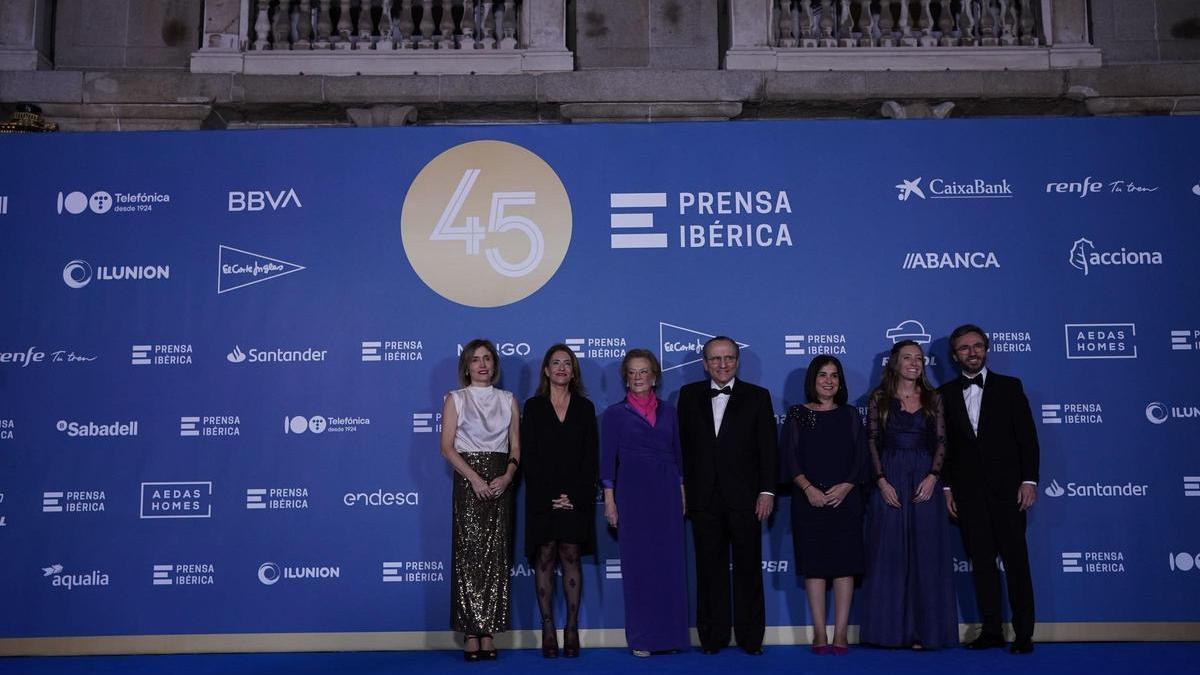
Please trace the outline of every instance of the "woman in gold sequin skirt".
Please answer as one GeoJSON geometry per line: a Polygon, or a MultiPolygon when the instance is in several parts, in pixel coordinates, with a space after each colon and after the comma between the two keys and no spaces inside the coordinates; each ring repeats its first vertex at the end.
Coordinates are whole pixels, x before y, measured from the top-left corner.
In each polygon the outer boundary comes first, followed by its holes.
{"type": "Polygon", "coordinates": [[[464,633],[464,658],[469,661],[497,658],[492,635],[509,629],[509,581],[511,565],[512,499],[509,489],[520,463],[519,412],[513,395],[492,385],[500,378],[497,352],[491,341],[476,339],[467,344],[459,358],[458,377],[462,388],[450,392],[444,401],[440,451],[454,471],[452,520],[451,629],[464,633]]]}

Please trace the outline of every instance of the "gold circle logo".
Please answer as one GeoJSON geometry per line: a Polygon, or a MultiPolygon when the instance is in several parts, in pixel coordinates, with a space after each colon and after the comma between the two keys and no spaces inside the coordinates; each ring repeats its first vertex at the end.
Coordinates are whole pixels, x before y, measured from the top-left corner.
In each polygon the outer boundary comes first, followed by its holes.
{"type": "Polygon", "coordinates": [[[453,147],[434,158],[417,175],[407,193],[401,215],[401,236],[408,260],[422,281],[443,298],[471,307],[499,307],[519,301],[537,291],[555,274],[565,257],[572,235],[572,213],[566,190],[554,170],[537,155],[514,144],[498,141],[473,141],[453,147]]]}

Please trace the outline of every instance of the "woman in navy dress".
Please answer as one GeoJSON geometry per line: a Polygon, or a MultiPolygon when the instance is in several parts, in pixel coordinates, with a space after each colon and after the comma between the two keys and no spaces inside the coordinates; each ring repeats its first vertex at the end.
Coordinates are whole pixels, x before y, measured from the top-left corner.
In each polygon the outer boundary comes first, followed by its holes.
{"type": "Polygon", "coordinates": [[[654,389],[661,375],[661,367],[652,352],[640,348],[627,351],[620,370],[628,392],[625,399],[605,409],[601,425],[601,483],[604,488],[605,517],[610,527],[617,528],[623,586],[626,642],[636,656],[648,656],[652,652],[686,650],[689,646],[684,523],[685,504],[683,491],[681,453],[675,408],[655,396],[654,389]]]}
{"type": "Polygon", "coordinates": [[[863,642],[889,647],[944,648],[959,645],[956,599],[952,581],[949,520],[945,502],[941,497],[940,474],[945,454],[945,425],[942,401],[924,374],[924,354],[917,343],[907,340],[894,344],[880,384],[870,395],[868,417],[868,444],[877,490],[871,495],[868,519],[867,553],[860,635],[863,642]]]}
{"type": "Polygon", "coordinates": [[[848,623],[855,576],[863,574],[864,563],[862,483],[865,479],[866,455],[865,433],[857,409],[846,404],[848,396],[841,362],[833,356],[817,356],[809,365],[805,380],[806,404],[790,407],[785,421],[781,449],[784,478],[796,486],[791,499],[794,552],[797,574],[805,577],[805,588],[812,616],[814,653],[843,655],[848,652],[848,623]],[[833,645],[829,645],[826,624],[826,595],[830,578],[834,593],[835,625],[833,645]]]}

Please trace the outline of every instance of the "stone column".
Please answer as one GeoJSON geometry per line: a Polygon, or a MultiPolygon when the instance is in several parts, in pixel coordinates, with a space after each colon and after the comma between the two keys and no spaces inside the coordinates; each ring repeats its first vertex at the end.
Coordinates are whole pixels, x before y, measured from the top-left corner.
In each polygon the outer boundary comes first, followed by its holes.
{"type": "Polygon", "coordinates": [[[772,0],[730,0],[729,5],[730,35],[730,46],[725,55],[725,70],[776,70],[777,60],[771,41],[772,19],[772,0]]]}
{"type": "Polygon", "coordinates": [[[1097,68],[1101,66],[1101,51],[1091,44],[1088,28],[1088,11],[1087,0],[1042,0],[1043,22],[1043,31],[1046,36],[1046,42],[1051,48],[1051,68],[1097,68]]]}
{"type": "Polygon", "coordinates": [[[47,54],[45,41],[51,28],[48,24],[50,17],[50,0],[3,0],[0,4],[0,71],[9,70],[35,70],[53,68],[47,54]]]}
{"type": "Polygon", "coordinates": [[[521,24],[518,29],[519,42],[518,46],[522,51],[522,71],[529,72],[570,71],[574,70],[574,55],[566,48],[566,0],[524,0],[520,16],[521,24]]]}
{"type": "Polygon", "coordinates": [[[242,54],[247,37],[249,5],[249,0],[204,0],[204,7],[202,43],[200,50],[192,53],[190,68],[192,72],[215,73],[238,73],[243,71],[243,58],[242,54]]]}

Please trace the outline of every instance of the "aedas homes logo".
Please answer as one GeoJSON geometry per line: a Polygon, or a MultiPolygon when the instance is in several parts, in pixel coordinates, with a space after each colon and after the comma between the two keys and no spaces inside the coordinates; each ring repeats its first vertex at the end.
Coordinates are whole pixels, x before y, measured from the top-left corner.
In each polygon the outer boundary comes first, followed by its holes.
{"type": "Polygon", "coordinates": [[[572,214],[567,192],[554,170],[538,156],[521,147],[502,141],[473,141],[456,146],[435,157],[420,171],[407,192],[401,216],[401,236],[409,262],[423,282],[444,298],[471,307],[499,307],[519,301],[540,289],[557,271],[571,242],[572,214]]]}

